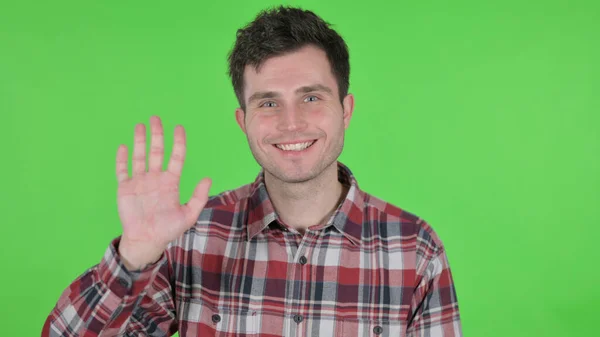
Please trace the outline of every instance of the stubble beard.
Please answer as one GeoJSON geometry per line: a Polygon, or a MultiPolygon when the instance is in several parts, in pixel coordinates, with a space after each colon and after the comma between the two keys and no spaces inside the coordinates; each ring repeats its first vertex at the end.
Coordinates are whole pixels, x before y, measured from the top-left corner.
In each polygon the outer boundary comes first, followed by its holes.
{"type": "MultiPolygon", "coordinates": [[[[303,168],[299,166],[305,164],[294,165],[295,171],[293,174],[289,174],[276,164],[275,160],[267,157],[266,153],[262,152],[249,138],[248,141],[253,156],[257,162],[265,172],[265,173],[282,182],[282,183],[293,184],[305,183],[318,178],[323,172],[333,164],[337,165],[337,161],[343,149],[344,141],[344,135],[342,131],[342,134],[333,146],[324,153],[323,157],[317,159],[316,163],[305,171],[307,172],[302,172],[303,168]]],[[[273,145],[264,145],[268,147],[273,145]]],[[[319,141],[323,141],[322,137],[319,141]]]]}

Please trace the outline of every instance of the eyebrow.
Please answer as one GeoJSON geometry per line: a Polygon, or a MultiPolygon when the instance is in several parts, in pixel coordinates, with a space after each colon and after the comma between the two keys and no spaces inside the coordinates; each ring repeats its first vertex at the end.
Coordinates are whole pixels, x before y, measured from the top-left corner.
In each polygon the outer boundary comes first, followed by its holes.
{"type": "MultiPolygon", "coordinates": [[[[320,84],[313,84],[315,85],[304,86],[297,89],[295,91],[296,94],[301,93],[305,93],[321,91],[332,94],[332,89],[324,85],[320,84]]],[[[268,98],[272,98],[281,97],[280,93],[273,91],[263,91],[261,92],[257,92],[250,96],[248,100],[248,103],[258,100],[268,98]]]]}
{"type": "Polygon", "coordinates": [[[314,84],[316,85],[304,86],[299,88],[294,92],[297,93],[306,93],[318,91],[322,91],[331,94],[332,92],[331,88],[328,87],[320,84],[314,84]]]}

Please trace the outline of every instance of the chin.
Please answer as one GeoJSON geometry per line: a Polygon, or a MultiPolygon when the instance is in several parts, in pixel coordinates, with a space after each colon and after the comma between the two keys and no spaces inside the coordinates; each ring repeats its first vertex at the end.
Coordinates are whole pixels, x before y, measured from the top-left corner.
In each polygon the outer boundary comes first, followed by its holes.
{"type": "Polygon", "coordinates": [[[283,177],[283,179],[279,179],[286,183],[293,184],[304,183],[312,180],[316,177],[312,175],[304,175],[300,176],[287,176],[283,177]]]}
{"type": "Polygon", "coordinates": [[[288,183],[303,183],[311,180],[318,176],[313,170],[293,170],[295,172],[291,172],[292,170],[278,167],[271,169],[264,167],[265,171],[266,171],[275,178],[283,182],[288,183]]]}
{"type": "MultiPolygon", "coordinates": [[[[282,182],[292,184],[304,183],[313,180],[321,175],[332,163],[336,163],[336,160],[331,158],[337,158],[337,156],[327,156],[323,157],[321,153],[313,153],[303,160],[294,161],[282,159],[280,153],[273,153],[268,150],[264,149],[257,151],[251,147],[253,155],[258,164],[262,167],[265,173],[282,182]]],[[[312,151],[321,149],[315,148],[312,151]]]]}

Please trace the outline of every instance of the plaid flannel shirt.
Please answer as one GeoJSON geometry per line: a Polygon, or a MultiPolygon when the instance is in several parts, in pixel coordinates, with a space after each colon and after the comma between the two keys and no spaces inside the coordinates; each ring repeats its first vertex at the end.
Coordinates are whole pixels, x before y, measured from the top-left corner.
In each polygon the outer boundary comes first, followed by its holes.
{"type": "Polygon", "coordinates": [[[431,227],[421,218],[361,191],[349,168],[338,161],[338,180],[349,187],[346,197],[326,223],[307,228],[304,236],[280,221],[268,196],[262,170],[254,183],[211,197],[195,226],[171,243],[157,262],[139,271],[127,271],[118,256],[119,237],[112,241],[100,263],[87,270],[64,291],[44,324],[42,336],[169,336],[178,331],[181,337],[204,336],[291,336],[427,336],[454,337],[462,335],[456,294],[444,246],[431,227]]]}

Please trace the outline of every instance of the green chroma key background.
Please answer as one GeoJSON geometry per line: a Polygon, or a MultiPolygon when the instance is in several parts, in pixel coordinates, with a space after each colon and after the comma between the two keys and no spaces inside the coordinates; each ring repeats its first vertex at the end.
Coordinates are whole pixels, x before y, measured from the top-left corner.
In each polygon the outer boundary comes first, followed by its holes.
{"type": "MultiPolygon", "coordinates": [[[[598,248],[600,213],[600,122],[600,3],[596,1],[319,1],[285,1],[314,11],[333,24],[348,42],[351,53],[351,92],[356,95],[356,107],[340,160],[350,166],[363,189],[426,219],[440,235],[447,248],[457,288],[465,336],[593,336],[600,302],[600,281],[598,248]]],[[[132,145],[134,125],[157,113],[164,120],[167,150],[170,154],[174,126],[181,122],[188,132],[188,152],[182,179],[182,201],[187,201],[196,183],[206,175],[213,179],[212,195],[253,181],[259,169],[233,116],[237,103],[226,72],[226,55],[234,43],[236,29],[251,21],[259,10],[278,3],[267,1],[109,1],[5,1],[0,4],[0,100],[2,163],[0,319],[4,336],[35,336],[63,290],[86,269],[99,262],[110,240],[122,233],[116,207],[115,157],[118,144],[132,145]]]]}

